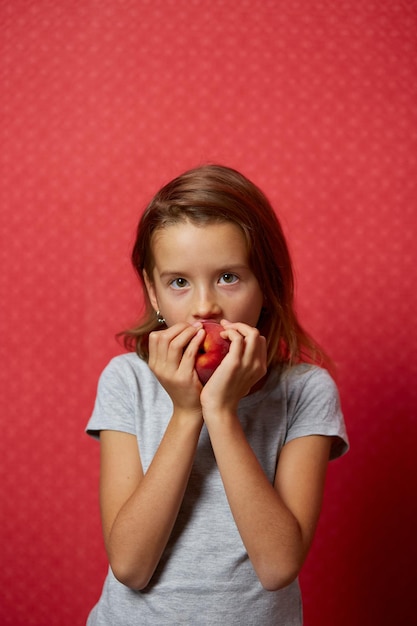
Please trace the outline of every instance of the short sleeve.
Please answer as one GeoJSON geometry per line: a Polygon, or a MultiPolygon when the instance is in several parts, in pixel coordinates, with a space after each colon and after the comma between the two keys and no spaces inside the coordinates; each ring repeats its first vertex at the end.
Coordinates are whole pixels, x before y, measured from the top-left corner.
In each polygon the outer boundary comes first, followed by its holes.
{"type": "Polygon", "coordinates": [[[334,381],[328,372],[321,368],[313,366],[301,372],[297,372],[291,378],[291,385],[289,395],[289,419],[286,443],[296,438],[309,435],[323,435],[332,437],[333,439],[330,455],[331,460],[339,457],[347,452],[349,445],[345,424],[341,408],[339,393],[334,381]]]}
{"type": "Polygon", "coordinates": [[[111,360],[100,376],[94,408],[86,428],[86,433],[98,439],[101,430],[116,430],[135,435],[135,422],[136,388],[134,373],[128,363],[117,357],[111,360]]]}

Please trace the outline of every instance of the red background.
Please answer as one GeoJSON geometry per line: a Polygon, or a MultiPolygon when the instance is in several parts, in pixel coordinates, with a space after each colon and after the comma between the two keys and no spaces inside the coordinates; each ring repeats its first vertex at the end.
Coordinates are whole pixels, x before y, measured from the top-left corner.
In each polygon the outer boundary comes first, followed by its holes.
{"type": "Polygon", "coordinates": [[[94,399],[98,375],[110,357],[121,351],[113,335],[136,318],[141,301],[128,258],[139,213],[156,189],[182,170],[210,160],[241,169],[267,192],[282,220],[292,248],[298,280],[298,305],[303,322],[325,346],[338,364],[338,379],[351,441],[351,453],[331,465],[322,519],[311,554],[302,575],[306,626],[409,626],[417,623],[413,601],[416,565],[416,347],[416,256],[415,233],[417,186],[417,4],[414,0],[105,0],[0,0],[1,48],[0,73],[1,262],[0,271],[1,325],[1,490],[0,623],[15,626],[81,626],[100,591],[106,569],[97,498],[99,446],[83,433],[94,399]]]}

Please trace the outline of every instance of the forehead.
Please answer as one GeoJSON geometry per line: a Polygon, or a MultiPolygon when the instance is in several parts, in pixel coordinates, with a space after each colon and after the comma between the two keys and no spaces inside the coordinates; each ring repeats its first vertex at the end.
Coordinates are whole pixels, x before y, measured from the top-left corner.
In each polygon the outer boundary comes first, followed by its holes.
{"type": "Polygon", "coordinates": [[[199,225],[189,221],[167,225],[154,232],[151,243],[155,265],[174,263],[179,265],[181,261],[197,264],[204,262],[217,262],[221,264],[240,263],[248,263],[248,248],[245,236],[241,228],[233,222],[211,222],[199,225]]]}

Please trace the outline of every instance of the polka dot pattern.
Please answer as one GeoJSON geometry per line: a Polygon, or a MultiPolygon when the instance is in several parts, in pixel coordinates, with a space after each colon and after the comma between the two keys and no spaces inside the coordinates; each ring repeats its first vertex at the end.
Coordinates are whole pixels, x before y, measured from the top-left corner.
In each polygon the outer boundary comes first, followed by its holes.
{"type": "Polygon", "coordinates": [[[183,169],[208,161],[223,162],[241,170],[261,186],[274,204],[289,239],[297,276],[297,304],[301,319],[334,358],[352,446],[349,456],[331,465],[322,518],[313,548],[302,575],[306,624],[317,626],[414,623],[411,583],[416,561],[414,533],[416,472],[411,442],[416,438],[417,335],[413,312],[416,301],[415,211],[417,196],[417,3],[413,0],[284,0],[85,0],[3,0],[0,4],[1,53],[0,62],[0,327],[2,339],[0,478],[3,489],[0,523],[3,529],[0,622],[6,626],[82,625],[98,596],[106,568],[98,508],[98,447],[82,433],[94,401],[97,377],[108,359],[122,350],[113,335],[136,319],[143,304],[128,260],[138,216],[155,190],[183,169]]]}

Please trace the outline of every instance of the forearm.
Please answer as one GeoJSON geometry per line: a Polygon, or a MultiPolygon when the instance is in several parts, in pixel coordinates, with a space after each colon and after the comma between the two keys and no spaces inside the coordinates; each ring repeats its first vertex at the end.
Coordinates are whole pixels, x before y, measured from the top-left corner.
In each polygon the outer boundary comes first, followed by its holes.
{"type": "Polygon", "coordinates": [[[147,585],[160,559],[170,535],[180,507],[188,481],[202,425],[202,419],[189,419],[189,416],[174,414],[168,426],[160,445],[150,466],[137,487],[121,509],[115,519],[110,531],[107,543],[107,551],[114,574],[119,580],[131,588],[140,589],[147,585]]]}
{"type": "Polygon", "coordinates": [[[296,518],[284,503],[278,492],[268,480],[245,436],[237,417],[221,419],[219,415],[215,420],[206,420],[214,452],[231,510],[242,539],[257,575],[264,586],[270,590],[285,586],[296,577],[305,556],[301,529],[296,518]]]}

